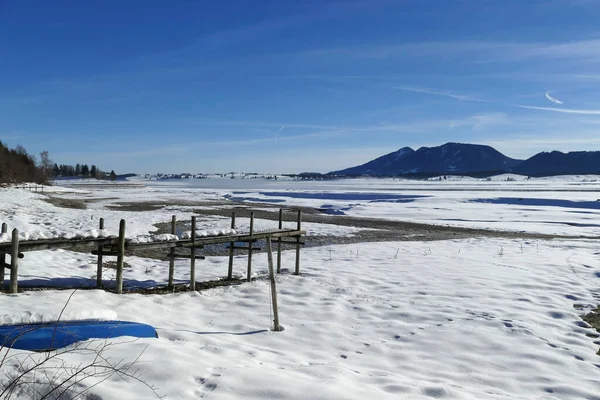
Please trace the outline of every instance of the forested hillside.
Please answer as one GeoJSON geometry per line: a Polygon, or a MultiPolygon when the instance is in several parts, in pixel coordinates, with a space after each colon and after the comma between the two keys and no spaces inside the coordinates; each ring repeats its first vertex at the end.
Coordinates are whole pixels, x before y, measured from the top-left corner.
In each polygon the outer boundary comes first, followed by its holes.
{"type": "Polygon", "coordinates": [[[41,155],[41,162],[37,164],[34,156],[30,155],[22,146],[18,146],[14,149],[7,148],[0,140],[0,184],[7,183],[33,182],[42,183],[48,179],[52,165],[49,164],[48,153],[44,151],[41,155]]]}
{"type": "Polygon", "coordinates": [[[52,162],[47,151],[41,152],[38,161],[34,155],[30,155],[23,146],[20,145],[13,149],[9,148],[0,141],[0,184],[10,184],[26,182],[46,183],[48,180],[62,178],[72,178],[76,177],[83,178],[108,179],[114,180],[118,178],[113,170],[109,173],[103,171],[95,165],[88,166],[88,164],[67,165],[63,164],[59,165],[52,162]]]}

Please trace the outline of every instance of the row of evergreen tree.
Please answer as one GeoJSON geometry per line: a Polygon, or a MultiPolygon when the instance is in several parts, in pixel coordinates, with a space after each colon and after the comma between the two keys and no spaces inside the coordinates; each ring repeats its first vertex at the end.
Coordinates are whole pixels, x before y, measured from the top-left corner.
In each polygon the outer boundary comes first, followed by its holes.
{"type": "Polygon", "coordinates": [[[67,165],[63,164],[59,165],[55,163],[52,169],[52,177],[81,177],[86,178],[107,179],[116,180],[116,175],[114,171],[112,171],[108,174],[101,170],[95,165],[88,166],[88,164],[81,164],[77,163],[75,166],[71,165],[67,165]]]}
{"type": "Polygon", "coordinates": [[[16,183],[27,182],[46,183],[50,178],[69,177],[78,177],[115,180],[117,177],[114,171],[107,173],[101,170],[95,165],[82,164],[70,165],[59,165],[52,162],[47,151],[41,152],[39,163],[35,156],[28,153],[25,148],[19,145],[15,149],[11,149],[6,146],[0,141],[0,184],[7,183],[16,183]]]}

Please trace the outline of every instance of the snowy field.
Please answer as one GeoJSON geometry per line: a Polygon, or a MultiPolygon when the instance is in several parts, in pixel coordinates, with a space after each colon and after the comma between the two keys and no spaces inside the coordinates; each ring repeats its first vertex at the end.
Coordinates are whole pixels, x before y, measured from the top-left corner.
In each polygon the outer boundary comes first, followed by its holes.
{"type": "MultiPolygon", "coordinates": [[[[272,318],[265,254],[254,255],[254,282],[199,292],[164,295],[115,294],[96,290],[77,290],[63,314],[68,318],[115,318],[151,324],[157,328],[160,339],[116,340],[104,355],[114,360],[134,361],[137,374],[167,399],[399,399],[600,399],[600,338],[579,316],[600,303],[600,250],[599,237],[600,185],[595,176],[506,182],[502,177],[490,182],[468,180],[419,182],[388,180],[361,180],[330,182],[265,182],[237,189],[220,182],[214,187],[159,183],[144,187],[54,187],[55,196],[87,201],[87,209],[58,208],[44,201],[43,195],[15,189],[0,189],[0,220],[25,232],[59,231],[74,234],[96,229],[98,217],[105,217],[107,230],[117,230],[119,218],[128,220],[128,237],[149,234],[156,222],[167,222],[173,213],[180,219],[190,219],[192,206],[185,202],[206,202],[207,209],[223,198],[278,200],[284,206],[303,205],[354,215],[458,226],[560,234],[571,238],[540,240],[478,238],[432,242],[367,243],[303,249],[301,277],[287,273],[294,265],[294,252],[283,252],[284,274],[277,277],[282,332],[270,332],[272,318]],[[115,210],[113,204],[133,202],[171,202],[172,206],[144,212],[115,210]]],[[[80,285],[95,281],[95,256],[67,251],[27,252],[19,270],[23,284],[80,285]]],[[[1,295],[0,323],[53,320],[73,291],[51,291],[1,295]]],[[[166,283],[168,262],[126,256],[125,285],[151,286],[166,283]]],[[[140,382],[114,377],[92,388],[88,399],[152,399],[156,395],[140,382]]],[[[227,273],[227,257],[209,257],[197,264],[197,281],[219,278],[227,273]]],[[[0,383],[7,378],[4,373],[42,355],[14,350],[3,368],[0,383]]],[[[314,234],[351,235],[353,230],[328,224],[310,224],[314,234]]],[[[228,218],[208,217],[198,221],[199,229],[228,229],[228,218]]],[[[189,262],[176,262],[177,282],[189,280],[189,262]]],[[[89,356],[75,352],[60,356],[68,364],[86,363],[89,356]]],[[[243,276],[247,259],[236,256],[234,273],[243,276]]],[[[92,377],[78,391],[95,384],[92,377]]],[[[272,228],[272,222],[262,221],[264,228],[272,228]]],[[[42,386],[45,377],[36,377],[42,386]]]]}

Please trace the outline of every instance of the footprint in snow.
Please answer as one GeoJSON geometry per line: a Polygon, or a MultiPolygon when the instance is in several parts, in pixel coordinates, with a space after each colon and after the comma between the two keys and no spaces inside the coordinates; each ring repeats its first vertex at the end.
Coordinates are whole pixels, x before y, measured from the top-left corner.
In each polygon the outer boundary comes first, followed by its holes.
{"type": "Polygon", "coordinates": [[[211,381],[209,381],[209,378],[198,377],[194,377],[194,380],[200,385],[200,389],[195,391],[196,396],[200,398],[206,397],[209,393],[213,391],[217,388],[217,384],[211,381]]]}

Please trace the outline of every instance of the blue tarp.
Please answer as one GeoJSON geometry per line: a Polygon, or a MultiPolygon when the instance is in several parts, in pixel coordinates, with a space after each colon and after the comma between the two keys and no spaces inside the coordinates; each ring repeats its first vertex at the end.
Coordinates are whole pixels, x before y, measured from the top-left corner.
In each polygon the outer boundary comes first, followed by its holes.
{"type": "Polygon", "coordinates": [[[0,346],[32,351],[48,351],[67,346],[77,342],[92,339],[104,339],[125,336],[144,338],[154,338],[158,337],[156,330],[152,326],[140,323],[124,321],[100,321],[85,320],[81,321],[67,321],[0,326],[0,346]]]}

